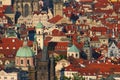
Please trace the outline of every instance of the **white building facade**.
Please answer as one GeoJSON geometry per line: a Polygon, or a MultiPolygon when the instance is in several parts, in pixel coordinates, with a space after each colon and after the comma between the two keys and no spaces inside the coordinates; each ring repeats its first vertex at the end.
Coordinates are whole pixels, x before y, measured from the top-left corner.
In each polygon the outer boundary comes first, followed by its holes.
{"type": "Polygon", "coordinates": [[[3,70],[1,70],[0,73],[0,80],[18,80],[18,73],[16,72],[8,73],[3,70]]]}

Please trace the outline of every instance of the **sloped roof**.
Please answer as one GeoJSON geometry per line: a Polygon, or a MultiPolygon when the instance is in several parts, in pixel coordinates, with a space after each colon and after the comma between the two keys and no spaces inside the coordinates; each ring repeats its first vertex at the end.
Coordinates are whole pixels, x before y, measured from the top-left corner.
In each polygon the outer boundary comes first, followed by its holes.
{"type": "Polygon", "coordinates": [[[48,22],[52,23],[56,23],[62,19],[63,17],[59,15],[56,15],[56,16],[48,20],[48,22]]]}
{"type": "Polygon", "coordinates": [[[92,62],[88,61],[88,63],[87,61],[84,68],[82,67],[79,66],[81,65],[77,66],[75,66],[79,64],[79,63],[75,64],[72,64],[65,68],[65,71],[77,71],[78,72],[82,75],[93,75],[100,74],[104,76],[106,76],[112,73],[113,72],[120,72],[119,67],[120,69],[120,66],[116,64],[114,64],[110,62],[104,62],[106,63],[102,62],[102,63],[98,61],[96,62],[92,62]],[[105,66],[107,67],[104,67],[105,66]]]}
{"type": "Polygon", "coordinates": [[[34,54],[31,48],[27,46],[19,48],[19,50],[17,52],[16,56],[19,57],[33,57],[34,55],[34,54]]]}
{"type": "Polygon", "coordinates": [[[40,22],[39,22],[36,27],[37,28],[43,28],[43,24],[40,22]]]}
{"type": "Polygon", "coordinates": [[[70,50],[69,48],[68,52],[79,52],[78,48],[74,45],[73,44],[71,48],[70,46],[70,50]]]}

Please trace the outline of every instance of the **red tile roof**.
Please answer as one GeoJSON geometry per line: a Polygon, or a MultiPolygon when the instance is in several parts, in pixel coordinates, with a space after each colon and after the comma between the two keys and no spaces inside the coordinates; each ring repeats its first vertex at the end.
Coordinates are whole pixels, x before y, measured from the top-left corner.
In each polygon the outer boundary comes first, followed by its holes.
{"type": "MultiPolygon", "coordinates": [[[[16,38],[3,38],[1,39],[0,48],[1,46],[3,50],[7,50],[8,47],[10,50],[14,50],[13,49],[15,46],[15,50],[19,49],[19,46],[20,48],[23,44],[23,41],[16,38]]],[[[33,43],[32,41],[28,41],[28,46],[32,47],[33,43]]]]}
{"type": "Polygon", "coordinates": [[[51,19],[48,20],[48,22],[56,24],[54,23],[56,23],[62,19],[63,17],[59,15],[57,15],[51,19]]]}
{"type": "Polygon", "coordinates": [[[65,35],[64,32],[57,30],[59,29],[54,29],[52,32],[52,36],[64,36],[65,35]]]}
{"type": "Polygon", "coordinates": [[[85,65],[85,67],[81,67],[78,63],[78,65],[76,64],[72,64],[65,68],[65,71],[76,71],[80,73],[82,75],[94,75],[94,73],[96,77],[96,74],[105,76],[110,74],[111,73],[116,72],[120,72],[120,68],[119,70],[120,66],[119,65],[108,62],[105,62],[107,63],[97,61],[93,62],[87,61],[89,62],[84,62],[86,63],[82,65],[85,65]]]}
{"type": "Polygon", "coordinates": [[[80,0],[80,2],[93,2],[93,0],[80,0]]]}
{"type": "Polygon", "coordinates": [[[69,43],[67,42],[57,42],[56,47],[55,45],[55,50],[58,51],[66,51],[69,43]]]}
{"type": "Polygon", "coordinates": [[[96,36],[94,36],[90,38],[92,42],[93,41],[99,41],[99,38],[96,36]]]}
{"type": "Polygon", "coordinates": [[[92,26],[91,31],[96,32],[107,32],[107,28],[105,27],[93,27],[92,26]]]}

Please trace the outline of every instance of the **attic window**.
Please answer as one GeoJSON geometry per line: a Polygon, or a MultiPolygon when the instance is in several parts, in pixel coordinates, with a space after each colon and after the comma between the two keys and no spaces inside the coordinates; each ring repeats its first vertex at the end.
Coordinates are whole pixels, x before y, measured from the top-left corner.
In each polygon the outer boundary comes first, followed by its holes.
{"type": "Polygon", "coordinates": [[[8,49],[9,49],[9,47],[5,48],[8,49]]]}
{"type": "Polygon", "coordinates": [[[0,47],[0,49],[3,49],[3,47],[0,47]]]}
{"type": "Polygon", "coordinates": [[[114,48],[116,47],[111,47],[114,48]]]}
{"type": "Polygon", "coordinates": [[[15,49],[15,47],[12,48],[15,49]]]}
{"type": "Polygon", "coordinates": [[[5,62],[5,66],[6,65],[10,63],[7,59],[5,62]]]}
{"type": "Polygon", "coordinates": [[[15,42],[14,38],[12,41],[13,42],[15,42]]]}

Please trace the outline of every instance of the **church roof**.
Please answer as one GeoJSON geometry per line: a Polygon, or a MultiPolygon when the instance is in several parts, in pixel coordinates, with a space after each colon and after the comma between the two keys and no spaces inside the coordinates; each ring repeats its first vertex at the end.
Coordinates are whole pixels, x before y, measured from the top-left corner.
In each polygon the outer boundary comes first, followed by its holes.
{"type": "Polygon", "coordinates": [[[48,20],[48,22],[55,24],[56,23],[60,21],[63,17],[59,15],[56,15],[56,16],[48,20]]]}
{"type": "Polygon", "coordinates": [[[36,27],[37,28],[43,28],[43,24],[40,22],[39,22],[36,27]]]}
{"type": "Polygon", "coordinates": [[[16,56],[19,57],[33,57],[34,55],[34,54],[31,48],[27,46],[27,42],[26,41],[23,43],[23,47],[20,47],[18,51],[17,52],[16,56]]]}
{"type": "Polygon", "coordinates": [[[26,46],[19,48],[19,50],[17,52],[16,56],[19,57],[33,57],[34,55],[34,54],[30,47],[26,46]]]}
{"type": "Polygon", "coordinates": [[[74,45],[73,44],[71,48],[70,46],[70,50],[69,48],[68,52],[79,52],[78,48],[74,45]]]}

